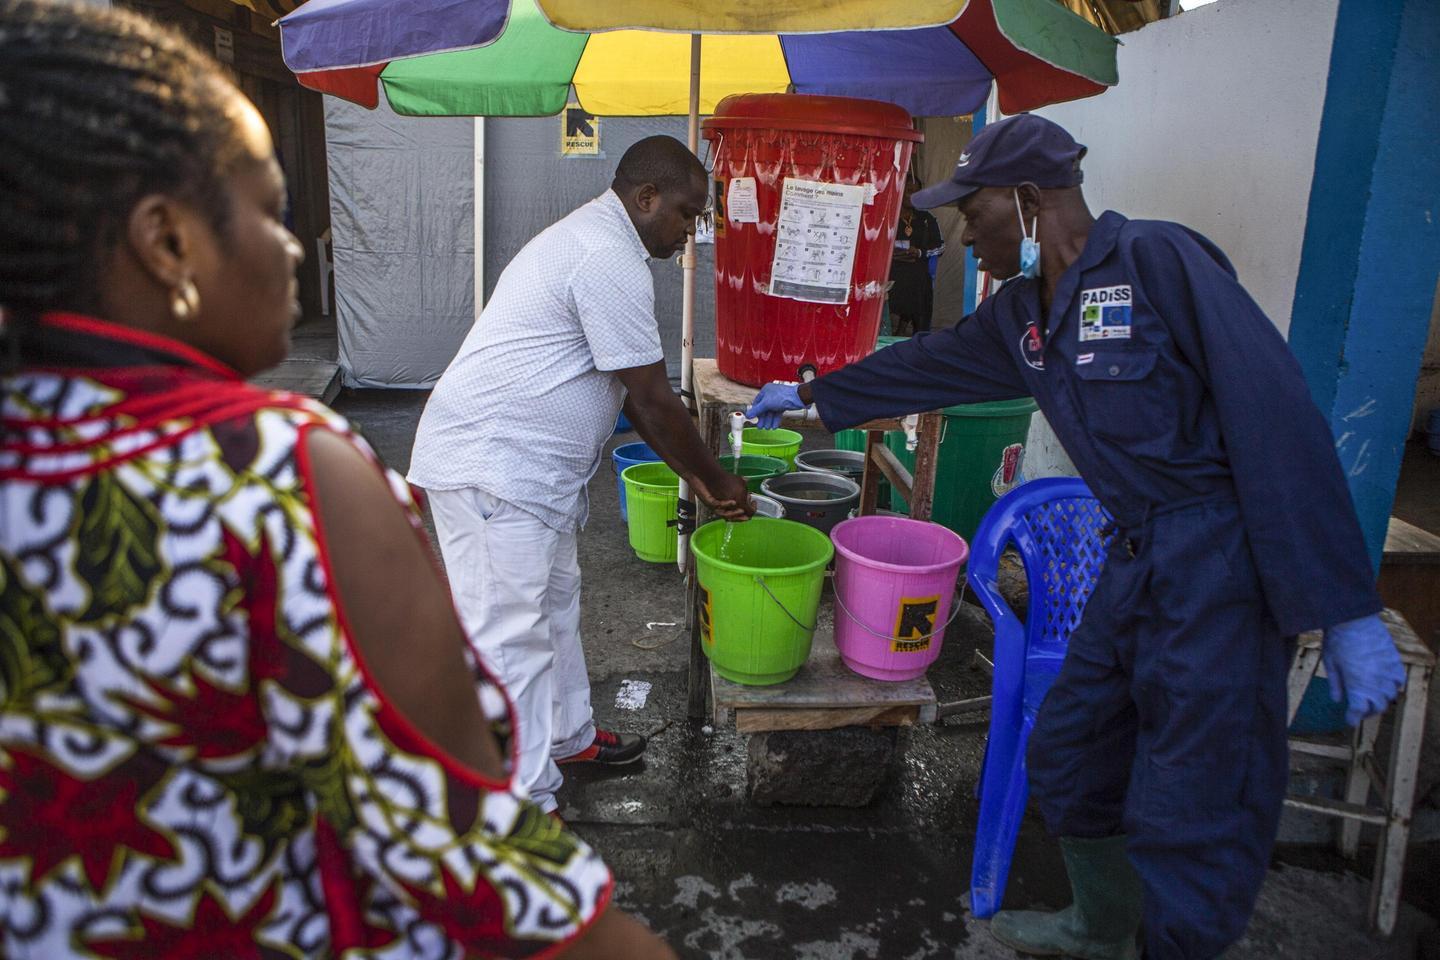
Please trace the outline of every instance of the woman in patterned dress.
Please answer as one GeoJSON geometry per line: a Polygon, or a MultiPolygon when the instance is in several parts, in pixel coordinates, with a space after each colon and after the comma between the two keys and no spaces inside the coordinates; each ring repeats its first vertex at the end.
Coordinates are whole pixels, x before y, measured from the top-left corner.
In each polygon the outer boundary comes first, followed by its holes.
{"type": "Polygon", "coordinates": [[[286,191],[263,119],[221,72],[179,36],[132,14],[30,0],[0,0],[0,305],[6,317],[0,399],[0,955],[10,958],[674,957],[650,932],[609,905],[612,879],[595,852],[511,788],[509,708],[502,690],[470,659],[444,585],[429,557],[406,489],[334,412],[301,397],[252,389],[243,380],[286,356],[301,248],[283,224],[286,191]]]}

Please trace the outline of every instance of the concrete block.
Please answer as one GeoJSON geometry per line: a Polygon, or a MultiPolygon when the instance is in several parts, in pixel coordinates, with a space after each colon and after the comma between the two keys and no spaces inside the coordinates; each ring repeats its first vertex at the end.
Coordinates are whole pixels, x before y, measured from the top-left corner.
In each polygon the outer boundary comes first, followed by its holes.
{"type": "Polygon", "coordinates": [[[781,731],[753,734],[748,738],[747,781],[751,800],[759,805],[836,806],[854,807],[867,805],[888,776],[897,750],[898,727],[871,728],[854,726],[822,731],[781,731]]]}

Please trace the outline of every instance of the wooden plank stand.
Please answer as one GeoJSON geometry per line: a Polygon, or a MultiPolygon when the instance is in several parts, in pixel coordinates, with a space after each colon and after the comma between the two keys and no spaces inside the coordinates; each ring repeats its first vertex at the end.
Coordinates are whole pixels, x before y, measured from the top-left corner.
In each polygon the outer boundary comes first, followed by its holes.
{"type": "MultiPolygon", "coordinates": [[[[1361,825],[1368,824],[1380,827],[1368,910],[1371,926],[1386,937],[1394,931],[1399,909],[1401,884],[1411,823],[1430,686],[1437,662],[1436,655],[1418,638],[1402,615],[1388,608],[1382,613],[1406,674],[1406,682],[1393,706],[1394,724],[1388,761],[1382,759],[1376,747],[1382,716],[1368,716],[1353,730],[1348,745],[1340,746],[1291,737],[1290,751],[1328,760],[1346,768],[1344,800],[1289,795],[1284,802],[1290,807],[1342,819],[1336,846],[1342,856],[1352,859],[1358,855],[1361,825]],[[1369,802],[1373,793],[1378,803],[1369,802]]],[[[1300,635],[1288,679],[1288,722],[1293,720],[1312,677],[1323,674],[1322,633],[1315,631],[1300,635]]]]}
{"type": "MultiPolygon", "coordinates": [[[[693,568],[689,578],[691,635],[690,716],[710,716],[716,725],[734,723],[738,732],[747,735],[747,779],[751,799],[762,804],[859,806],[869,802],[886,777],[895,753],[899,726],[933,722],[936,698],[927,679],[891,683],[861,677],[844,665],[834,644],[832,602],[828,593],[822,603],[809,659],[792,680],[761,688],[733,683],[715,673],[704,655],[696,606],[698,595],[693,568]],[[708,693],[714,712],[705,710],[708,693]]],[[[912,517],[929,519],[941,422],[938,414],[923,414],[917,420],[916,469],[913,476],[882,443],[884,430],[903,429],[900,420],[866,423],[867,446],[860,514],[873,514],[882,473],[912,506],[912,517]]],[[[714,360],[694,360],[694,381],[702,439],[719,455],[728,438],[730,413],[748,405],[756,390],[721,377],[714,360]]],[[[794,420],[784,424],[799,430],[820,428],[818,421],[794,420]]]]}

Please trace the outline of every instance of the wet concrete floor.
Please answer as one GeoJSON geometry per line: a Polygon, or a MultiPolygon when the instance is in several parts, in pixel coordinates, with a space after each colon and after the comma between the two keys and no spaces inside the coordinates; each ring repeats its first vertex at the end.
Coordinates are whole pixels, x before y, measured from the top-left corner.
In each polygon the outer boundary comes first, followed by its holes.
{"type": "MultiPolygon", "coordinates": [[[[965,908],[971,845],[977,810],[973,792],[983,754],[985,717],[974,714],[903,732],[905,747],[881,796],[866,809],[757,807],[745,798],[745,740],[731,729],[714,730],[686,718],[683,588],[674,566],[645,564],[630,553],[608,457],[590,486],[592,519],[581,539],[580,557],[585,579],[582,626],[597,718],[602,725],[651,735],[651,746],[642,763],[615,770],[576,770],[559,796],[563,819],[601,851],[617,877],[616,900],[664,935],[683,957],[731,960],[915,960],[1012,957],[965,908]]],[[[1283,847],[1279,853],[1247,936],[1226,957],[1319,960],[1387,960],[1417,956],[1416,936],[1432,924],[1426,914],[1407,904],[1397,936],[1385,942],[1363,932],[1369,883],[1323,847],[1283,847]]],[[[347,390],[335,407],[355,421],[388,464],[403,472],[425,393],[347,390]]],[[[1033,815],[1022,827],[1007,895],[1009,906],[1062,906],[1069,898],[1059,854],[1033,815]]],[[[989,678],[967,667],[973,650],[989,651],[993,635],[979,607],[967,606],[952,627],[930,679],[941,701],[987,694],[989,678]]],[[[1434,914],[1440,881],[1433,843],[1412,852],[1406,897],[1434,914]]],[[[806,446],[827,446],[822,434],[806,446]]],[[[1368,857],[1358,867],[1368,876],[1368,857]]]]}

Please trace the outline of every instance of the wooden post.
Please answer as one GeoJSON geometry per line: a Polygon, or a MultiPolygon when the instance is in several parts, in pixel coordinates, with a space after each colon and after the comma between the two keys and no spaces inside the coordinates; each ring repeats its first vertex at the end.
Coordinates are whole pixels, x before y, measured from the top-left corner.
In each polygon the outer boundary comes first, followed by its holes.
{"type": "Polygon", "coordinates": [[[935,490],[935,478],[938,461],[938,450],[944,416],[934,413],[922,415],[917,429],[918,443],[916,451],[916,460],[912,483],[912,496],[909,501],[913,518],[920,520],[931,519],[935,490]]]}
{"type": "Polygon", "coordinates": [[[688,693],[687,714],[690,719],[704,719],[708,714],[707,694],[709,686],[708,661],[702,646],[700,619],[698,615],[699,589],[695,565],[691,564],[686,579],[686,622],[690,645],[690,650],[687,674],[687,689],[688,693]]]}
{"type": "Polygon", "coordinates": [[[873,515],[878,508],[878,499],[880,476],[878,464],[874,459],[873,452],[878,446],[883,446],[883,432],[869,429],[866,434],[865,460],[859,505],[859,515],[873,515]]]}
{"type": "MultiPolygon", "coordinates": [[[[702,646],[701,619],[698,614],[700,593],[696,565],[692,563],[687,567],[686,582],[686,624],[691,646],[687,674],[687,714],[692,719],[705,719],[709,717],[709,663],[702,646]]],[[[696,402],[700,437],[712,454],[721,455],[728,433],[725,410],[722,406],[704,402],[704,394],[697,389],[696,402]]],[[[696,517],[696,529],[708,518],[709,510],[697,498],[696,517]]]]}

